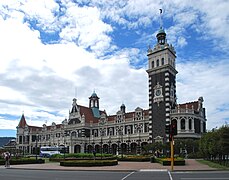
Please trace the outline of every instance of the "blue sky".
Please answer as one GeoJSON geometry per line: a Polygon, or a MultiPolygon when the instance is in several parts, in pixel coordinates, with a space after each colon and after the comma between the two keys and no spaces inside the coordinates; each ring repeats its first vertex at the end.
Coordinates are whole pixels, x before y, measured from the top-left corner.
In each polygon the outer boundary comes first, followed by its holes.
{"type": "Polygon", "coordinates": [[[147,49],[149,45],[153,47],[156,42],[155,36],[159,28],[159,9],[163,8],[162,20],[167,36],[168,43],[174,44],[177,54],[177,89],[178,103],[196,101],[198,97],[203,96],[207,114],[207,129],[218,127],[229,122],[229,70],[229,35],[228,31],[229,27],[229,2],[224,0],[207,1],[209,0],[193,1],[176,0],[172,1],[142,0],[108,0],[81,0],[77,1],[63,0],[56,1],[52,0],[1,0],[0,5],[0,108],[0,136],[11,136],[19,122],[22,113],[24,112],[28,125],[41,126],[45,123],[49,124],[53,122],[60,123],[67,117],[72,103],[72,99],[76,96],[78,104],[88,106],[88,98],[95,90],[100,99],[100,110],[105,109],[108,114],[114,114],[118,111],[121,104],[125,103],[127,111],[133,111],[137,106],[148,109],[148,82],[146,70],[148,65],[147,58],[147,49]]]}

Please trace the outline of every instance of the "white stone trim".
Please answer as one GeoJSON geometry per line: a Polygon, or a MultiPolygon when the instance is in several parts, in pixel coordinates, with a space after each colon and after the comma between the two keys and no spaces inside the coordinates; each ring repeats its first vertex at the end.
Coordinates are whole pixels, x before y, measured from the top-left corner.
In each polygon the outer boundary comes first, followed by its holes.
{"type": "Polygon", "coordinates": [[[167,77],[166,76],[165,81],[169,81],[169,77],[167,77]]]}

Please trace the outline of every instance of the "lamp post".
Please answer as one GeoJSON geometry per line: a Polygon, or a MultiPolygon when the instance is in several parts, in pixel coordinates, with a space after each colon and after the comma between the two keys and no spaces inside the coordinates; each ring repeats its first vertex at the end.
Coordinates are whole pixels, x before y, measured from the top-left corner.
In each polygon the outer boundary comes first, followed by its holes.
{"type": "Polygon", "coordinates": [[[123,160],[123,132],[122,131],[120,132],[121,138],[121,157],[123,160]]]}
{"type": "Polygon", "coordinates": [[[23,130],[22,143],[22,148],[23,158],[25,154],[24,150],[26,149],[24,147],[25,141],[24,135],[25,137],[24,132],[24,128],[23,130]]]}
{"type": "Polygon", "coordinates": [[[118,143],[117,151],[117,155],[119,155],[120,149],[120,137],[118,132],[118,138],[117,145],[118,143]]]}
{"type": "Polygon", "coordinates": [[[128,130],[127,139],[128,137],[127,144],[127,154],[130,154],[130,139],[129,132],[128,130]]]}
{"type": "Polygon", "coordinates": [[[90,149],[91,145],[90,138],[91,134],[89,134],[89,142],[88,149],[88,153],[90,153],[90,151],[91,147],[90,149]]]}
{"type": "Polygon", "coordinates": [[[101,134],[101,143],[100,141],[101,145],[101,158],[102,160],[103,148],[103,139],[101,134]]]}
{"type": "Polygon", "coordinates": [[[65,131],[62,135],[64,147],[64,161],[65,159],[65,131]]]}
{"type": "Polygon", "coordinates": [[[35,150],[36,148],[35,154],[36,152],[36,163],[37,161],[37,145],[38,141],[37,143],[38,134],[36,134],[36,146],[35,150]]]}
{"type": "Polygon", "coordinates": [[[92,135],[92,149],[93,147],[92,151],[96,150],[95,149],[94,144],[95,144],[94,139],[94,135],[92,135]]]}
{"type": "Polygon", "coordinates": [[[84,141],[84,153],[87,153],[87,140],[85,136],[84,141]]]}
{"type": "Polygon", "coordinates": [[[140,137],[140,127],[138,127],[138,150],[137,154],[140,154],[140,149],[141,151],[140,147],[141,149],[140,144],[140,140],[141,142],[140,137]]]}
{"type": "Polygon", "coordinates": [[[111,137],[109,133],[109,142],[108,140],[109,148],[108,153],[111,154],[111,137]]]}

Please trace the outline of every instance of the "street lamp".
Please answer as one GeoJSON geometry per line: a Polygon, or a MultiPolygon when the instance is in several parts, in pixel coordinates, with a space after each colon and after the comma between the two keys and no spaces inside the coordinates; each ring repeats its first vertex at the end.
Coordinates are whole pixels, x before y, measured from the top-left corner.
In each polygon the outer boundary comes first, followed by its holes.
{"type": "Polygon", "coordinates": [[[64,161],[65,159],[65,131],[62,135],[64,147],[63,152],[64,150],[64,161]]]}
{"type": "Polygon", "coordinates": [[[102,134],[101,137],[101,143],[100,141],[101,145],[101,158],[102,160],[103,147],[103,143],[102,134]]]}
{"type": "Polygon", "coordinates": [[[127,139],[128,137],[127,144],[127,154],[130,154],[130,139],[129,132],[128,130],[127,139]]]}
{"type": "Polygon", "coordinates": [[[37,145],[38,141],[37,143],[38,134],[36,134],[36,146],[35,150],[36,148],[35,154],[36,152],[36,163],[37,161],[37,145]]]}
{"type": "Polygon", "coordinates": [[[90,153],[91,147],[90,149],[91,145],[90,138],[91,135],[89,133],[89,142],[88,149],[88,153],[90,153]]]}
{"type": "Polygon", "coordinates": [[[93,150],[91,151],[95,151],[95,150],[94,143],[95,145],[94,139],[94,135],[92,135],[92,146],[93,150]]]}
{"type": "Polygon", "coordinates": [[[123,160],[123,132],[122,131],[120,132],[121,138],[121,156],[123,160]]]}
{"type": "Polygon", "coordinates": [[[141,142],[140,137],[140,127],[138,127],[138,150],[137,154],[140,154],[141,149],[140,144],[140,140],[141,142]]]}
{"type": "Polygon", "coordinates": [[[107,153],[111,154],[111,135],[109,133],[109,142],[108,140],[109,147],[109,151],[108,149],[109,152],[107,153]]]}
{"type": "Polygon", "coordinates": [[[117,145],[118,143],[117,151],[117,155],[119,155],[120,149],[120,140],[119,131],[118,133],[118,138],[117,145]]]}

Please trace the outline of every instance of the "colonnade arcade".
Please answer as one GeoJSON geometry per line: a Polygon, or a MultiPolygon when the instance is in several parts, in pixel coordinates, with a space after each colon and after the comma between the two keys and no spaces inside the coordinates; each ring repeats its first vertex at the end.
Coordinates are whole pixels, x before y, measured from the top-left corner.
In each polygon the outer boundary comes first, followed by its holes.
{"type": "MultiPolygon", "coordinates": [[[[141,154],[143,151],[143,146],[147,145],[149,143],[145,142],[141,142],[125,143],[118,142],[114,143],[109,143],[109,142],[105,144],[104,145],[103,143],[101,147],[101,143],[97,144],[77,144],[72,147],[73,149],[72,153],[79,153],[83,151],[85,153],[92,153],[94,149],[96,153],[111,154],[119,155],[122,154],[141,154]]],[[[70,151],[69,146],[67,146],[67,151],[70,151]]]]}
{"type": "Polygon", "coordinates": [[[148,144],[148,134],[140,134],[136,135],[128,135],[130,134],[114,136],[86,137],[75,137],[74,134],[69,136],[70,137],[66,137],[64,144],[59,145],[65,146],[67,148],[67,152],[72,153],[90,153],[94,150],[98,153],[102,153],[117,154],[115,155],[122,154],[139,154],[143,153],[143,147],[148,144]]]}

